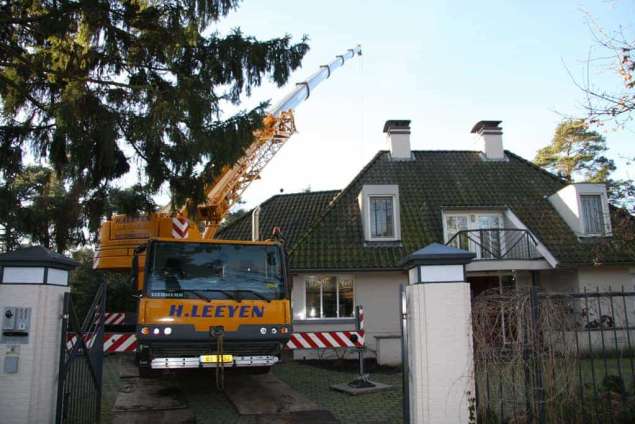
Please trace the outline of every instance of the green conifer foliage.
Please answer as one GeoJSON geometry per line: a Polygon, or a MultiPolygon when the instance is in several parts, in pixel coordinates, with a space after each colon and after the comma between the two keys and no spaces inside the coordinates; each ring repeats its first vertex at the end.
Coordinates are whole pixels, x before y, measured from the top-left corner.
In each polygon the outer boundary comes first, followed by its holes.
{"type": "Polygon", "coordinates": [[[127,202],[123,210],[143,210],[149,207],[150,197],[165,186],[170,190],[175,205],[182,205],[187,198],[201,200],[204,186],[212,180],[223,165],[234,163],[252,139],[252,131],[260,125],[265,104],[229,117],[223,113],[223,105],[240,103],[242,97],[267,80],[283,86],[309,49],[305,38],[294,44],[288,35],[268,40],[259,40],[236,29],[225,35],[215,32],[215,24],[238,6],[239,0],[147,0],[41,1],[19,0],[0,3],[0,183],[8,190],[7,184],[24,173],[26,159],[34,158],[51,167],[70,199],[67,212],[69,220],[81,219],[95,230],[100,218],[116,203],[127,202]],[[121,179],[132,169],[137,169],[142,179],[132,190],[136,195],[124,194],[121,179]],[[109,198],[113,189],[119,194],[114,204],[109,198]]]}

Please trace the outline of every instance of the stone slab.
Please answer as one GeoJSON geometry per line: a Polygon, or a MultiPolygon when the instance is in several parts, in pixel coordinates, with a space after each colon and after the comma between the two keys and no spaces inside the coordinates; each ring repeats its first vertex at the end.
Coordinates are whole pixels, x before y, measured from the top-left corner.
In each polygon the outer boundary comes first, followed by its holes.
{"type": "Polygon", "coordinates": [[[253,416],[243,416],[239,419],[238,424],[338,424],[339,422],[331,412],[322,410],[317,410],[313,411],[301,411],[279,414],[268,414],[253,416]]]}
{"type": "Polygon", "coordinates": [[[374,384],[374,387],[358,388],[352,387],[347,383],[336,384],[330,386],[333,390],[350,394],[351,395],[358,395],[378,392],[387,390],[392,389],[393,386],[389,385],[383,383],[375,382],[369,380],[370,383],[374,384]]]}
{"type": "Polygon", "coordinates": [[[156,424],[195,424],[195,419],[191,410],[187,409],[175,409],[171,410],[155,410],[115,412],[111,422],[113,424],[145,424],[149,423],[156,424]]]}
{"type": "Polygon", "coordinates": [[[317,403],[306,398],[270,373],[262,375],[246,376],[225,381],[225,393],[240,415],[264,415],[269,414],[274,415],[302,411],[315,411],[320,409],[317,403]]]}
{"type": "Polygon", "coordinates": [[[155,379],[128,378],[121,381],[123,382],[113,408],[113,413],[129,411],[135,411],[182,409],[187,408],[182,392],[175,386],[166,381],[155,379]]]}

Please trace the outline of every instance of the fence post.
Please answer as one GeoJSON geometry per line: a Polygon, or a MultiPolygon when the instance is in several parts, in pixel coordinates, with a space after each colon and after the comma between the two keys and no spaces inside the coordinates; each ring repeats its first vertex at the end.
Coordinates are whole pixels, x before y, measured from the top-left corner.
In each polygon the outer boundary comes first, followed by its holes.
{"type": "Polygon", "coordinates": [[[432,244],[407,256],[402,263],[408,271],[410,285],[406,288],[407,306],[409,400],[410,423],[467,423],[475,419],[475,399],[470,286],[465,280],[465,265],[474,258],[475,254],[455,248],[439,244],[432,244]]]}
{"type": "Polygon", "coordinates": [[[60,351],[63,301],[65,294],[69,292],[68,273],[79,264],[71,259],[53,253],[42,247],[35,246],[0,255],[0,319],[2,323],[0,337],[0,420],[3,424],[34,423],[51,424],[55,421],[57,400],[58,359],[60,351]]]}

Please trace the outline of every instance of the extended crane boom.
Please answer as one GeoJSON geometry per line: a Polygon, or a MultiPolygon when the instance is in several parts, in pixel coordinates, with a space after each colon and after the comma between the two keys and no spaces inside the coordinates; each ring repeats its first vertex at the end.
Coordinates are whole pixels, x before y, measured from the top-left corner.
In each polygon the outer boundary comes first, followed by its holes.
{"type": "MultiPolygon", "coordinates": [[[[204,204],[198,205],[198,216],[204,223],[205,231],[201,235],[198,225],[191,225],[187,218],[187,206],[183,207],[177,217],[170,214],[170,207],[163,208],[160,212],[135,217],[124,215],[116,215],[102,224],[99,236],[99,242],[94,261],[94,269],[125,271],[131,269],[131,261],[138,246],[144,245],[150,239],[158,237],[192,241],[210,240],[214,237],[222,220],[229,210],[238,200],[250,183],[259,177],[262,170],[271,160],[284,144],[296,132],[293,116],[294,109],[311,95],[314,89],[347,61],[357,55],[361,55],[361,47],[358,46],[337,57],[330,63],[322,66],[306,80],[296,84],[295,88],[275,106],[270,109],[264,118],[262,128],[255,132],[253,141],[234,165],[225,167],[214,181],[206,187],[204,204]]],[[[143,272],[141,265],[138,273],[143,272]]]]}
{"type": "Polygon", "coordinates": [[[310,96],[311,92],[323,81],[348,60],[357,55],[361,55],[361,45],[349,50],[344,55],[339,55],[329,64],[320,66],[320,69],[304,81],[296,84],[296,88],[271,109],[264,119],[263,128],[255,134],[255,140],[246,150],[244,155],[231,167],[224,168],[219,176],[209,188],[206,194],[207,202],[199,207],[199,214],[205,221],[205,231],[203,235],[205,239],[213,238],[223,218],[227,212],[240,198],[242,194],[252,181],[258,178],[262,170],[271,160],[284,144],[295,132],[295,127],[293,117],[293,110],[310,96]]]}

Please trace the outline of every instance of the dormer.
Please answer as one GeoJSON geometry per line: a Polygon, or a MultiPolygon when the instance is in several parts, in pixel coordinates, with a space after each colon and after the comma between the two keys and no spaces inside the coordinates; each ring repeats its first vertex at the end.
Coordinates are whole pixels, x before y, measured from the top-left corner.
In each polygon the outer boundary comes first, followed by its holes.
{"type": "Polygon", "coordinates": [[[608,199],[605,184],[580,183],[578,184],[570,184],[549,197],[549,200],[561,216],[578,237],[606,237],[611,235],[611,224],[610,220],[608,199]]]}

